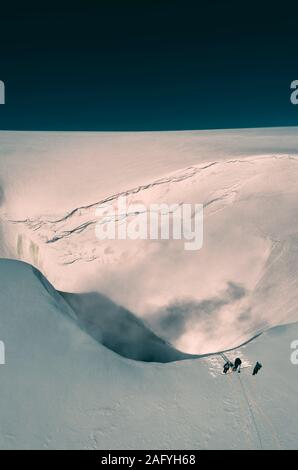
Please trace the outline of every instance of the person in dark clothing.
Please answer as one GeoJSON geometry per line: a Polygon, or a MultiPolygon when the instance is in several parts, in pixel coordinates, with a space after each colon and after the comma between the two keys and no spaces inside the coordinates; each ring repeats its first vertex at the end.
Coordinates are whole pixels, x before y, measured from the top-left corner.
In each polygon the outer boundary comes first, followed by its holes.
{"type": "Polygon", "coordinates": [[[234,367],[233,366],[233,371],[237,371],[237,369],[240,374],[240,369],[242,362],[240,358],[238,356],[235,360],[234,367]]]}
{"type": "Polygon", "coordinates": [[[224,365],[223,372],[225,374],[227,373],[230,368],[231,364],[228,360],[224,365]]]}
{"type": "Polygon", "coordinates": [[[253,374],[251,375],[256,375],[261,368],[262,368],[262,364],[261,364],[258,362],[256,362],[256,364],[253,370],[253,374]]]}

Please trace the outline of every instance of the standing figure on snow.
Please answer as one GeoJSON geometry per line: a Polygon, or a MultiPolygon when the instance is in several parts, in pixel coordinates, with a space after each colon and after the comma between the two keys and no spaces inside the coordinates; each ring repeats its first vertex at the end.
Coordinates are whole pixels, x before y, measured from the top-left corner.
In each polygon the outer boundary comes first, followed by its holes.
{"type": "Polygon", "coordinates": [[[253,374],[251,375],[256,375],[261,368],[262,368],[262,364],[261,364],[258,362],[256,362],[256,364],[253,370],[253,374]]]}
{"type": "Polygon", "coordinates": [[[232,368],[232,363],[229,361],[228,361],[224,364],[223,373],[226,374],[230,368],[231,366],[232,368]]]}
{"type": "Polygon", "coordinates": [[[240,373],[240,369],[242,362],[240,358],[238,356],[235,360],[234,367],[233,366],[233,371],[237,371],[238,369],[238,373],[240,373]]]}

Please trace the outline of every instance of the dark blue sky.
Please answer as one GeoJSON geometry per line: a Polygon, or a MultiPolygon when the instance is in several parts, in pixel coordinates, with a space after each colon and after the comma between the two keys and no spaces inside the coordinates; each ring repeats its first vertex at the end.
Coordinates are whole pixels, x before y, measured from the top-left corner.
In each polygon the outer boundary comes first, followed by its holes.
{"type": "Polygon", "coordinates": [[[0,129],[65,130],[159,130],[225,128],[298,125],[298,107],[290,104],[290,82],[298,77],[298,16],[293,3],[258,2],[235,2],[215,1],[206,3],[185,1],[129,1],[111,2],[96,1],[74,2],[70,5],[31,7],[26,1],[22,7],[1,7],[0,24],[0,79],[6,83],[6,104],[0,107],[0,129]]]}

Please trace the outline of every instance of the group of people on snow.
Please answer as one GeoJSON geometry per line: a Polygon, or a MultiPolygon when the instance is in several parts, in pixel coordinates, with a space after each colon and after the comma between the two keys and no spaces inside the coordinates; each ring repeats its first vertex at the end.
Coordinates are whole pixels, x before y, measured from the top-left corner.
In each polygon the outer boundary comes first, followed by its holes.
{"type": "MultiPolygon", "coordinates": [[[[240,373],[240,370],[242,362],[240,358],[238,356],[235,360],[234,365],[232,362],[228,361],[224,364],[223,373],[225,374],[231,369],[232,371],[240,373]]],[[[254,367],[252,375],[256,375],[261,368],[262,368],[262,364],[258,362],[257,361],[254,367]]]]}

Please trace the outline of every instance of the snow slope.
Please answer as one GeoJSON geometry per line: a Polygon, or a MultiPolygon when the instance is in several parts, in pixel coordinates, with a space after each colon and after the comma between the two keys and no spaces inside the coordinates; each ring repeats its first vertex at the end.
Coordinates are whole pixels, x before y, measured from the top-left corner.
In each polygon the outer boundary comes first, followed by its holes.
{"type": "MultiPolygon", "coordinates": [[[[297,304],[298,228],[297,224],[298,136],[297,128],[154,133],[44,133],[0,132],[0,257],[0,268],[0,340],[5,343],[6,365],[0,365],[0,448],[77,449],[264,449],[295,449],[298,441],[297,367],[291,363],[291,343],[298,339],[297,304]],[[99,241],[95,238],[96,208],[102,202],[115,204],[119,195],[126,195],[130,203],[204,203],[204,246],[199,252],[186,252],[181,241],[99,241]],[[224,359],[234,360],[239,355],[246,367],[241,374],[221,375],[224,359]],[[264,365],[257,377],[251,377],[252,365],[258,360],[264,365]],[[224,353],[216,353],[233,347],[238,348],[224,353]],[[263,333],[246,344],[257,333],[263,333]]],[[[126,214],[127,220],[137,220],[138,214],[126,214]]]]}
{"type": "MultiPolygon", "coordinates": [[[[1,209],[0,256],[27,261],[40,269],[56,289],[70,293],[84,293],[87,299],[95,295],[110,299],[114,304],[140,318],[159,336],[180,350],[188,353],[201,354],[234,347],[271,326],[297,321],[298,211],[297,207],[298,187],[298,128],[223,131],[141,133],[0,133],[1,209]],[[130,203],[204,203],[204,244],[201,251],[187,253],[181,241],[100,241],[95,238],[96,208],[102,202],[116,203],[119,194],[126,195],[130,203]]],[[[139,215],[127,215],[128,220],[136,220],[139,215]]]]}
{"type": "Polygon", "coordinates": [[[257,360],[262,362],[263,368],[257,377],[252,377],[250,368],[243,369],[242,374],[220,375],[224,359],[217,354],[201,358],[164,364],[138,362],[123,358],[103,346],[81,329],[71,308],[62,297],[37,270],[19,261],[0,260],[0,338],[6,345],[6,365],[0,366],[0,449],[47,449],[186,449],[297,448],[298,436],[298,413],[297,400],[298,380],[297,367],[290,362],[290,343],[298,337],[298,324],[293,324],[272,329],[237,350],[226,353],[231,359],[240,354],[245,364],[253,364],[257,360]]]}

